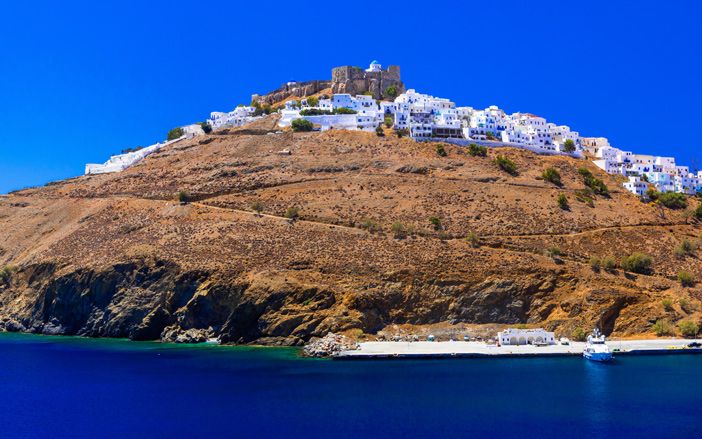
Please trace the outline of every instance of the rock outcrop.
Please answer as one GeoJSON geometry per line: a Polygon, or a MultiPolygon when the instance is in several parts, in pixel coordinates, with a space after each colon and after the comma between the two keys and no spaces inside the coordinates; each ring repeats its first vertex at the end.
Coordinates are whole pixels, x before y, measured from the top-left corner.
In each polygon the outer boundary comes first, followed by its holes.
{"type": "Polygon", "coordinates": [[[357,343],[344,336],[331,333],[326,335],[326,336],[312,340],[304,346],[303,352],[305,356],[321,358],[326,357],[332,357],[343,351],[352,350],[357,349],[357,343]]]}

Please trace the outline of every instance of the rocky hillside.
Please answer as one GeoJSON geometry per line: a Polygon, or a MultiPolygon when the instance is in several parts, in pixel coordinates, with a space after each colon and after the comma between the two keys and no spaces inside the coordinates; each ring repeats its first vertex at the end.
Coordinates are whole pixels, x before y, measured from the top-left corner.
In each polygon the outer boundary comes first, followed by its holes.
{"type": "Polygon", "coordinates": [[[0,197],[0,318],[0,327],[14,331],[188,341],[216,337],[227,343],[296,344],[331,331],[360,336],[401,327],[410,332],[427,327],[459,328],[493,324],[534,324],[568,335],[576,328],[599,326],[608,334],[628,336],[648,333],[656,320],[700,320],[702,288],[681,286],[677,275],[683,270],[702,280],[702,265],[694,248],[685,255],[675,251],[684,240],[696,245],[702,230],[686,213],[643,203],[586,160],[543,156],[516,149],[489,150],[487,157],[471,157],[464,148],[443,144],[447,156],[437,154],[437,144],[357,132],[296,133],[275,131],[275,115],[243,128],[224,130],[171,145],[122,173],[80,177],[0,197]],[[592,268],[591,258],[618,260],[637,251],[653,257],[652,271],[646,275],[592,268]],[[587,193],[579,168],[587,167],[610,187],[611,198],[587,193]],[[507,174],[493,162],[498,153],[516,162],[518,175],[507,174]],[[560,171],[562,187],[543,180],[540,174],[550,166],[560,171]],[[192,202],[183,205],[174,200],[178,191],[188,191],[192,202]],[[562,210],[556,201],[561,192],[568,197],[569,210],[562,210]]]}

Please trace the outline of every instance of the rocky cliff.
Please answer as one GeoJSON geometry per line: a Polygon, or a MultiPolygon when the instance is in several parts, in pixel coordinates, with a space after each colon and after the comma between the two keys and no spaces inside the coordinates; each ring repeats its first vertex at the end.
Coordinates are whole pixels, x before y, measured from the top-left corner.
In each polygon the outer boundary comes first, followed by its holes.
{"type": "Polygon", "coordinates": [[[122,173],[84,176],[0,197],[0,328],[13,331],[122,337],[143,340],[201,341],[215,336],[227,343],[295,344],[334,332],[356,337],[400,327],[411,330],[444,325],[448,328],[502,324],[540,325],[568,336],[573,329],[599,325],[609,335],[647,334],[656,320],[699,320],[702,294],[699,287],[683,287],[676,278],[683,269],[702,279],[697,250],[674,256],[682,241],[697,242],[702,230],[686,213],[645,204],[620,188],[618,180],[598,172],[587,160],[542,156],[516,149],[490,150],[488,157],[471,157],[461,148],[445,145],[448,156],[439,157],[434,144],[358,132],[293,133],[276,131],[274,115],[242,129],[224,130],[173,144],[122,173]],[[617,259],[637,251],[653,256],[653,271],[647,275],[591,268],[591,257],[617,259]],[[612,197],[592,196],[586,190],[577,168],[586,166],[609,185],[612,197]],[[511,158],[520,170],[516,177],[505,173],[492,162],[497,151],[511,158]],[[558,168],[564,184],[559,188],[539,177],[546,167],[558,168]],[[188,191],[193,202],[182,205],[174,201],[175,192],[188,191]],[[570,210],[562,210],[555,199],[562,192],[569,198],[570,210]]]}

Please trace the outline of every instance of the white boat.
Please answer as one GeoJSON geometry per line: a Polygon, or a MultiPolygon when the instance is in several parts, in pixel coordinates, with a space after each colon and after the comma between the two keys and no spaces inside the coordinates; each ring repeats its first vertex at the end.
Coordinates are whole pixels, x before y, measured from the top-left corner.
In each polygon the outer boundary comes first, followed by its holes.
{"type": "Polygon", "coordinates": [[[583,354],[584,358],[592,361],[605,362],[611,361],[613,359],[613,355],[609,348],[605,342],[605,336],[601,334],[599,330],[595,329],[592,334],[588,336],[586,346],[583,354]]]}

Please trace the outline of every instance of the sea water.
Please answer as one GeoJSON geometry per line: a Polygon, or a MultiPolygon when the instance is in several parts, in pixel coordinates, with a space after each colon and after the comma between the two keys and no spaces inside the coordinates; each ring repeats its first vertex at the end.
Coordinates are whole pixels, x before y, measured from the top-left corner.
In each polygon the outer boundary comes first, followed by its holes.
{"type": "Polygon", "coordinates": [[[575,357],[561,358],[331,361],[300,358],[298,350],[290,349],[205,346],[181,346],[152,343],[8,334],[0,334],[0,438],[108,438],[210,438],[345,438],[568,437],[686,437],[702,432],[702,355],[618,357],[613,364],[597,364],[575,357]]]}

